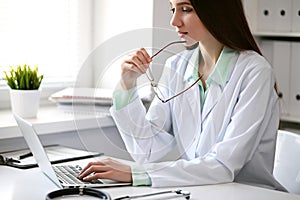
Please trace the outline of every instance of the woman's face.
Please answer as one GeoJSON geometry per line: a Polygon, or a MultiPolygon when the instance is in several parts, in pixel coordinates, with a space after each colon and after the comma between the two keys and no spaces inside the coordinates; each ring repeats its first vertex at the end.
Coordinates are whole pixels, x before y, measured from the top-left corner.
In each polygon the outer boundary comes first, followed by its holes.
{"type": "Polygon", "coordinates": [[[171,10],[173,14],[172,18],[171,19],[170,24],[175,27],[178,34],[182,39],[187,41],[188,46],[193,44],[196,42],[205,42],[210,36],[210,34],[199,18],[189,0],[170,0],[171,10]]]}

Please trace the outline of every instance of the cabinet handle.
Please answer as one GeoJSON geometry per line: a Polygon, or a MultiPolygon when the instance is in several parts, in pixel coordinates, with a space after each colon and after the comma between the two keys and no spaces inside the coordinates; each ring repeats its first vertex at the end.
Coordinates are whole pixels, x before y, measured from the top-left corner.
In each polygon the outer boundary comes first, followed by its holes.
{"type": "MultiPolygon", "coordinates": [[[[268,10],[264,10],[264,12],[263,12],[265,16],[268,16],[269,15],[269,11],[268,10]]],[[[300,12],[300,11],[299,10],[299,12],[300,12]]]]}
{"type": "Polygon", "coordinates": [[[298,93],[296,96],[296,100],[300,101],[298,100],[300,100],[300,95],[298,93]]]}
{"type": "Polygon", "coordinates": [[[281,16],[285,16],[285,10],[281,10],[280,12],[281,16]]]}

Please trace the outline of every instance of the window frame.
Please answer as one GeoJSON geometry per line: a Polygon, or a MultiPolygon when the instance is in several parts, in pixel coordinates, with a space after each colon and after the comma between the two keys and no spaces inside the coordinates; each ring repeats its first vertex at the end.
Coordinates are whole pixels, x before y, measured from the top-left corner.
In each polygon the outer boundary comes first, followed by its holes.
{"type": "MultiPolygon", "coordinates": [[[[78,3],[78,23],[79,23],[78,27],[79,35],[78,34],[79,40],[79,48],[81,56],[79,63],[81,66],[92,50],[92,41],[93,37],[92,36],[93,32],[92,28],[93,24],[93,15],[94,0],[84,1],[78,0],[77,5],[78,3]]],[[[75,80],[49,80],[51,81],[43,80],[41,87],[41,97],[40,106],[52,105],[48,99],[51,94],[67,87],[73,87],[76,83],[76,77],[75,80]]],[[[0,79],[0,110],[6,109],[10,109],[10,99],[9,88],[6,82],[3,78],[3,74],[1,74],[0,79]]],[[[93,69],[86,72],[87,79],[83,82],[86,87],[92,87],[93,83],[93,69]]],[[[80,72],[80,66],[78,70],[80,72]]],[[[3,73],[2,70],[0,73],[3,73]]]]}

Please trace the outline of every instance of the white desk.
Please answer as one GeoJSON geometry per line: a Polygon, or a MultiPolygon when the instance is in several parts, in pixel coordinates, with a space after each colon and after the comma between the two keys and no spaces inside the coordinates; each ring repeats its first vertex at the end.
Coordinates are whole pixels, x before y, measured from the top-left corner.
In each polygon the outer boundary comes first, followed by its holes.
{"type": "MultiPolygon", "coordinates": [[[[36,200],[40,200],[45,199],[46,194],[58,188],[37,168],[25,170],[21,170],[14,168],[4,166],[0,166],[0,196],[1,200],[21,200],[25,199],[36,200]]],[[[216,199],[237,200],[300,200],[300,196],[277,191],[270,190],[236,183],[232,183],[228,184],[210,185],[203,186],[185,187],[171,188],[174,189],[182,189],[191,192],[191,200],[212,200],[216,199]]],[[[134,195],[170,190],[170,188],[133,187],[129,187],[102,188],[101,190],[108,192],[112,198],[128,195],[134,195]]],[[[81,161],[81,163],[85,163],[88,161],[81,161]]]]}
{"type": "MultiPolygon", "coordinates": [[[[98,109],[104,112],[82,111],[72,111],[72,107],[70,106],[64,109],[54,105],[52,106],[48,106],[40,107],[38,113],[37,118],[26,119],[34,124],[37,131],[39,135],[55,133],[56,132],[61,132],[74,131],[79,129],[84,130],[99,128],[99,124],[101,124],[101,128],[115,126],[115,124],[113,120],[110,116],[108,111],[109,107],[99,107],[98,109]]],[[[8,110],[0,110],[0,139],[5,139],[9,138],[22,137],[22,135],[16,123],[12,113],[10,109],[8,110]]],[[[76,106],[74,109],[78,110],[76,106]]]]}

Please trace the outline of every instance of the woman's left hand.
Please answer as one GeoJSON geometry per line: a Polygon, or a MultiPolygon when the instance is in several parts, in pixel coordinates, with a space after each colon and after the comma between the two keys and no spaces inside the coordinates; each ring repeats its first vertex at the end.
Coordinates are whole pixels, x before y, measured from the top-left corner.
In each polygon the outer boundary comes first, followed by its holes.
{"type": "Polygon", "coordinates": [[[131,183],[132,181],[132,177],[131,168],[130,166],[109,158],[100,161],[87,163],[89,164],[82,170],[78,176],[78,178],[83,180],[84,181],[91,181],[95,179],[108,179],[120,182],[126,182],[131,183]]]}

